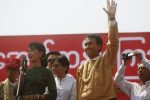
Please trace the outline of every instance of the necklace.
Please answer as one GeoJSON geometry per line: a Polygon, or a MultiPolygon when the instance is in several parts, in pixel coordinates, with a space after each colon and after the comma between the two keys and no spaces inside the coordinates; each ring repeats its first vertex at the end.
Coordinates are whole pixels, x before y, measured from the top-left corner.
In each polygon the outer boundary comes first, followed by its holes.
{"type": "Polygon", "coordinates": [[[9,80],[7,78],[4,83],[4,100],[9,100],[9,80]]]}
{"type": "Polygon", "coordinates": [[[87,73],[87,72],[89,61],[84,64],[83,65],[83,73],[82,80],[87,83],[87,82],[91,81],[90,80],[93,76],[93,74],[95,70],[98,63],[99,63],[100,57],[96,60],[96,61],[94,65],[93,64],[92,68],[89,73],[88,77],[86,79],[87,73]]]}

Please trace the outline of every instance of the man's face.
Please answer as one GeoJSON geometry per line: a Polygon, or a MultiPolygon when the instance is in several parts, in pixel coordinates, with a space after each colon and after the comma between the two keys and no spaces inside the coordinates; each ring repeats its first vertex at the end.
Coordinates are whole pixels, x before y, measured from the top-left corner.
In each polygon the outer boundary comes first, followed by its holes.
{"type": "Polygon", "coordinates": [[[150,70],[147,68],[143,66],[145,65],[141,64],[140,64],[138,68],[138,71],[137,72],[139,77],[143,84],[144,83],[145,85],[145,82],[150,80],[150,70]]]}
{"type": "Polygon", "coordinates": [[[84,43],[85,41],[84,48],[84,49],[89,58],[92,58],[90,59],[97,57],[99,54],[101,47],[101,46],[97,44],[95,39],[93,38],[85,38],[84,43]]]}
{"type": "Polygon", "coordinates": [[[19,74],[19,68],[7,68],[7,76],[9,80],[13,83],[17,81],[19,74]]]}

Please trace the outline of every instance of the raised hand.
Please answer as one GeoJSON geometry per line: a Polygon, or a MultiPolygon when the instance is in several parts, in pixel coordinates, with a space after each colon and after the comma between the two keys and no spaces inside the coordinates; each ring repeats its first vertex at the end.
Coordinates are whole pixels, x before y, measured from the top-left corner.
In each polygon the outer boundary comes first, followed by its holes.
{"type": "Polygon", "coordinates": [[[117,3],[113,0],[111,0],[111,3],[110,0],[107,0],[107,9],[105,8],[103,8],[104,10],[107,14],[110,20],[111,19],[115,19],[116,10],[117,6],[117,3]]]}
{"type": "Polygon", "coordinates": [[[139,52],[138,51],[134,51],[134,55],[140,60],[144,59],[143,58],[143,55],[139,52]]]}

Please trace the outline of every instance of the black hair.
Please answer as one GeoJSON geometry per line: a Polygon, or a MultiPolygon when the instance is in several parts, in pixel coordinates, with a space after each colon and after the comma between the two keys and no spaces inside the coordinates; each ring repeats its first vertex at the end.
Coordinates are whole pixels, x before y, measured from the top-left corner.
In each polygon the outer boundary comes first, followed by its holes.
{"type": "Polygon", "coordinates": [[[57,57],[55,61],[59,61],[57,62],[60,63],[63,67],[67,67],[67,71],[66,69],[65,74],[67,74],[69,69],[70,63],[66,56],[64,55],[59,56],[58,59],[57,57]]]}
{"type": "Polygon", "coordinates": [[[96,41],[97,45],[100,45],[101,47],[100,51],[101,51],[103,44],[102,38],[97,34],[88,34],[87,33],[86,38],[94,38],[96,41]]]}
{"type": "Polygon", "coordinates": [[[39,42],[32,42],[27,46],[30,48],[34,48],[41,52],[43,52],[43,54],[41,58],[41,63],[42,67],[46,67],[47,65],[46,54],[46,50],[43,44],[39,42]]]}
{"type": "Polygon", "coordinates": [[[49,56],[52,55],[59,55],[57,56],[61,55],[59,51],[57,51],[53,50],[55,51],[50,51],[50,52],[46,54],[46,58],[47,60],[49,56]]]}

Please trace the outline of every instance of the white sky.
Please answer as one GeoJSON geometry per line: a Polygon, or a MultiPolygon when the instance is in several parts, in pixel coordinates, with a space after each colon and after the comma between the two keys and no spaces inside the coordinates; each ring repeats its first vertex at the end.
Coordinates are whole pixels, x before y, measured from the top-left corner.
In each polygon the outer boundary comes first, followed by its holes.
{"type": "MultiPolygon", "coordinates": [[[[96,32],[98,33],[107,32],[107,17],[105,13],[102,8],[106,6],[106,0],[0,0],[0,35],[27,35],[32,34],[30,35],[47,34],[62,34],[83,33],[91,33],[96,32]]],[[[149,3],[150,5],[150,0],[116,0],[118,4],[116,17],[118,22],[120,32],[150,32],[150,8],[149,3]]]]}

